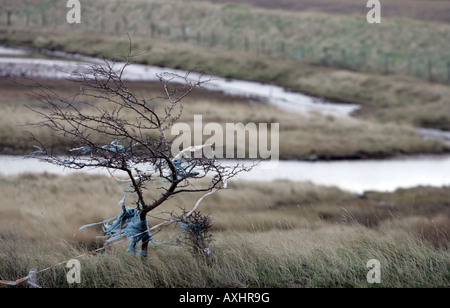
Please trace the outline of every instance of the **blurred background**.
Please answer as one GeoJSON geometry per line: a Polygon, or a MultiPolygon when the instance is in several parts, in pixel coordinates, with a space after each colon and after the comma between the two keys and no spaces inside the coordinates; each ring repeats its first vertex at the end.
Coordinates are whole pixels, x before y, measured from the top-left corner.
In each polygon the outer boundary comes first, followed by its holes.
{"type": "MultiPolygon", "coordinates": [[[[81,63],[94,63],[102,58],[124,60],[131,39],[139,68],[130,67],[128,86],[141,97],[156,97],[160,88],[153,75],[162,70],[182,72],[200,68],[217,78],[210,86],[196,91],[186,98],[182,121],[192,124],[194,115],[202,114],[204,123],[280,123],[280,163],[277,169],[265,170],[259,168],[234,180],[230,189],[206,200],[201,210],[213,216],[216,255],[213,266],[205,267],[195,262],[185,267],[186,252],[155,248],[152,268],[140,269],[142,286],[258,287],[367,286],[365,263],[376,256],[386,266],[384,287],[449,286],[450,160],[450,2],[445,0],[401,0],[381,1],[381,24],[368,24],[366,16],[370,9],[364,0],[282,0],[201,1],[113,0],[81,1],[81,24],[68,24],[66,0],[0,0],[0,237],[0,279],[16,279],[27,272],[29,265],[45,267],[50,263],[99,245],[100,230],[77,232],[79,226],[115,216],[118,210],[117,204],[126,188],[102,174],[71,173],[21,157],[35,150],[27,132],[31,130],[41,140],[52,141],[52,131],[29,126],[37,117],[28,107],[45,110],[23,83],[23,77],[38,80],[66,96],[77,91],[62,72],[74,70],[81,63]],[[193,270],[203,274],[188,280],[193,270]],[[166,272],[168,265],[176,269],[176,274],[166,272]],[[37,257],[45,251],[48,258],[37,257]]],[[[106,258],[104,266],[96,272],[94,263],[85,265],[93,270],[85,274],[99,286],[136,286],[120,264],[106,258]]],[[[47,275],[41,283],[51,286],[68,286],[58,276],[47,275]]],[[[166,210],[180,206],[189,208],[196,199],[174,199],[166,210]]],[[[126,257],[115,252],[124,265],[135,268],[126,257]]],[[[70,144],[54,145],[63,155],[70,144]]]]}

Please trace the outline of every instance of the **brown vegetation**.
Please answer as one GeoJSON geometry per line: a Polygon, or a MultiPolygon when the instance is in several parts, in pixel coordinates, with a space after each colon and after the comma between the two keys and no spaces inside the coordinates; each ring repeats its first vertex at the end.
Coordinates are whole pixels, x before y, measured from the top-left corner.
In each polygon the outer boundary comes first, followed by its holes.
{"type": "MultiPolygon", "coordinates": [[[[367,193],[364,199],[335,188],[319,187],[311,184],[279,181],[272,183],[232,182],[230,188],[204,200],[199,210],[211,215],[214,240],[209,248],[212,252],[207,262],[189,257],[189,250],[182,247],[151,247],[147,264],[132,256],[125,255],[122,247],[108,249],[102,256],[82,257],[82,287],[334,287],[368,287],[366,262],[376,257],[382,264],[382,287],[449,287],[449,261],[448,248],[450,243],[448,205],[450,189],[424,187],[387,193],[367,193]]],[[[127,186],[107,177],[86,175],[56,176],[45,174],[26,174],[7,178],[0,177],[2,201],[0,205],[0,279],[16,279],[25,276],[29,268],[36,267],[41,269],[102,246],[102,240],[94,237],[102,233],[95,227],[78,231],[79,226],[109,218],[120,211],[117,203],[127,186]]],[[[61,266],[38,275],[38,282],[45,287],[70,287],[65,279],[65,268],[61,266]]],[[[191,207],[197,196],[190,195],[186,198],[175,198],[170,201],[172,208],[191,207]]],[[[164,241],[170,233],[176,234],[178,229],[167,229],[153,237],[156,242],[164,241]]],[[[170,212],[160,211],[150,221],[150,225],[160,222],[161,218],[170,216],[170,212]]]]}
{"type": "MultiPolygon", "coordinates": [[[[380,124],[376,122],[359,120],[354,118],[326,116],[317,114],[305,115],[287,112],[261,102],[249,102],[247,98],[231,97],[215,92],[198,89],[185,99],[184,103],[185,107],[181,121],[193,125],[194,115],[203,115],[203,123],[220,123],[224,125],[228,123],[280,123],[280,155],[282,159],[348,159],[388,157],[400,154],[441,153],[448,152],[448,147],[437,141],[424,140],[414,129],[405,125],[387,124],[380,124]]],[[[7,154],[29,154],[34,144],[26,132],[31,130],[40,139],[50,142],[52,138],[51,131],[41,128],[32,127],[28,124],[38,121],[35,114],[25,106],[36,108],[42,108],[37,99],[29,96],[29,88],[21,84],[23,80],[16,84],[7,79],[0,79],[0,88],[2,92],[0,99],[0,152],[7,154]]],[[[128,83],[130,88],[140,97],[153,97],[161,93],[161,85],[157,83],[140,83],[128,83]]],[[[79,90],[79,86],[75,86],[68,81],[42,81],[65,96],[73,95],[79,90]]],[[[66,142],[56,144],[55,150],[66,154],[71,145],[66,142]]],[[[111,141],[99,139],[98,142],[110,143],[111,141]]]]}
{"type": "MultiPolygon", "coordinates": [[[[330,14],[351,15],[358,15],[365,16],[369,10],[366,7],[366,1],[356,0],[342,0],[338,1],[332,0],[282,0],[278,1],[264,0],[203,0],[215,3],[224,3],[246,4],[271,9],[278,9],[292,11],[309,11],[322,12],[330,14]]],[[[391,18],[405,18],[414,19],[432,22],[437,22],[450,23],[450,6],[447,0],[391,0],[389,1],[382,1],[382,12],[383,16],[391,18]]]]}

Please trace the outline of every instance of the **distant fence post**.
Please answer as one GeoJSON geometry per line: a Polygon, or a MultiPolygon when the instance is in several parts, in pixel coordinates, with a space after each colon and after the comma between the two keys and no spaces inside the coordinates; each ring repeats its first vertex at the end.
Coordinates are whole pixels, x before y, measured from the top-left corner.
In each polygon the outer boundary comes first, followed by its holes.
{"type": "Polygon", "coordinates": [[[266,44],[265,40],[262,40],[260,44],[261,53],[264,54],[266,53],[266,44]]]}
{"type": "Polygon", "coordinates": [[[182,39],[185,43],[186,42],[189,40],[188,34],[189,35],[190,30],[184,25],[182,25],[181,28],[182,35],[182,39]]]}
{"type": "Polygon", "coordinates": [[[116,21],[115,26],[115,33],[117,36],[120,32],[120,22],[118,21],[116,21]]]}
{"type": "Polygon", "coordinates": [[[389,74],[389,56],[390,55],[386,54],[384,56],[384,74],[389,74]]]}
{"type": "Polygon", "coordinates": [[[250,44],[249,39],[248,37],[245,37],[245,51],[246,51],[248,52],[250,48],[250,44]]]}
{"type": "Polygon", "coordinates": [[[412,62],[411,57],[408,57],[407,62],[407,74],[410,75],[412,74],[412,62]]]}
{"type": "Polygon", "coordinates": [[[126,32],[130,31],[129,30],[129,24],[128,20],[126,16],[122,16],[123,31],[126,32]]]}
{"type": "Polygon", "coordinates": [[[282,57],[282,58],[286,58],[286,44],[283,40],[280,45],[280,53],[282,57]]]}
{"type": "Polygon", "coordinates": [[[430,59],[428,59],[428,77],[429,81],[432,81],[433,77],[432,66],[432,60],[430,59]]]}
{"type": "Polygon", "coordinates": [[[346,51],[347,50],[343,49],[341,51],[342,60],[340,61],[342,61],[341,65],[343,68],[347,68],[347,58],[346,51]]]}
{"type": "Polygon", "coordinates": [[[215,47],[217,43],[217,40],[216,35],[213,31],[211,34],[211,38],[210,45],[211,47],[215,47]]]}
{"type": "Polygon", "coordinates": [[[447,63],[447,82],[450,83],[450,61],[448,62],[447,63]]]}
{"type": "Polygon", "coordinates": [[[150,27],[151,29],[151,37],[154,38],[156,33],[156,28],[155,24],[151,23],[150,27]]]}
{"type": "Polygon", "coordinates": [[[233,38],[231,34],[230,33],[228,40],[228,48],[229,50],[233,50],[234,49],[233,38]]]}
{"type": "Polygon", "coordinates": [[[44,28],[47,24],[47,20],[46,15],[45,13],[41,13],[41,24],[44,28]]]}
{"type": "Polygon", "coordinates": [[[367,55],[365,51],[361,51],[360,56],[360,68],[358,68],[362,70],[366,65],[367,61],[367,55]]]}
{"type": "Polygon", "coordinates": [[[12,18],[12,13],[11,11],[7,11],[7,26],[11,26],[12,25],[11,16],[12,18]]]}
{"type": "Polygon", "coordinates": [[[325,46],[322,50],[322,61],[321,61],[323,65],[327,66],[328,64],[328,48],[326,47],[325,46]]]}

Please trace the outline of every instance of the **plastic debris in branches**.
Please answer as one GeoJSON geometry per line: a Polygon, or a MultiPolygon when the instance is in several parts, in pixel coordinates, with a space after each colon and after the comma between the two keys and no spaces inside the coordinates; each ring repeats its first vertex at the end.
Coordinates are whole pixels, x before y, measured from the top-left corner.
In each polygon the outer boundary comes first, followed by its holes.
{"type": "Polygon", "coordinates": [[[113,152],[122,152],[126,149],[125,148],[122,144],[121,146],[119,142],[117,139],[113,141],[108,145],[104,145],[103,144],[102,149],[107,150],[113,152]]]}
{"type": "Polygon", "coordinates": [[[135,249],[139,242],[146,243],[151,239],[151,236],[148,230],[149,230],[147,219],[141,220],[138,209],[126,209],[123,206],[123,211],[116,217],[114,222],[110,225],[104,223],[103,230],[106,235],[102,238],[107,238],[105,245],[107,245],[122,238],[127,237],[130,241],[128,249],[128,252],[132,252],[140,254],[142,252],[135,249]]]}
{"type": "MultiPolygon", "coordinates": [[[[117,153],[117,152],[121,152],[125,151],[125,147],[122,145],[120,145],[120,142],[116,139],[109,144],[101,146],[101,149],[117,153]]],[[[80,152],[84,155],[88,154],[93,151],[92,150],[91,147],[87,146],[81,146],[83,147],[74,148],[69,150],[69,152],[80,152]]]]}
{"type": "Polygon", "coordinates": [[[71,149],[70,148],[69,152],[74,152],[79,151],[84,155],[85,155],[91,152],[91,148],[88,146],[82,146],[82,147],[71,149]]]}

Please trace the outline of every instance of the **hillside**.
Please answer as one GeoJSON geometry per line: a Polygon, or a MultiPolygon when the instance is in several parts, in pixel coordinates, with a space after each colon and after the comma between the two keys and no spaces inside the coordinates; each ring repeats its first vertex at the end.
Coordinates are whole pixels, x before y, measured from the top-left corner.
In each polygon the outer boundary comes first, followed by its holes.
{"type": "MultiPolygon", "coordinates": [[[[273,9],[278,9],[292,11],[306,11],[323,12],[323,13],[344,15],[351,14],[363,15],[367,13],[366,1],[358,0],[281,0],[277,1],[263,0],[203,0],[215,3],[233,3],[246,4],[258,7],[273,9]]],[[[450,23],[450,3],[446,0],[390,0],[388,1],[381,1],[382,7],[382,13],[384,17],[393,18],[405,18],[433,22],[450,23]]]]}
{"type": "MultiPolygon", "coordinates": [[[[83,6],[83,22],[79,25],[69,25],[65,19],[67,8],[59,2],[53,0],[31,7],[17,5],[8,24],[4,11],[0,16],[0,43],[10,45],[23,45],[96,55],[102,54],[113,59],[125,53],[128,46],[127,32],[132,37],[135,49],[142,53],[135,61],[148,64],[187,69],[201,67],[220,76],[273,83],[316,96],[334,100],[361,104],[365,107],[358,116],[383,122],[392,122],[448,130],[450,121],[448,94],[450,78],[450,25],[442,23],[432,23],[408,19],[384,18],[381,25],[368,25],[364,15],[327,14],[313,11],[278,10],[257,8],[244,5],[216,4],[194,1],[177,1],[135,0],[120,5],[120,11],[115,1],[99,1],[83,6]]],[[[431,7],[437,6],[443,1],[432,1],[431,7]]],[[[383,12],[388,11],[383,5],[383,12]]]]}

